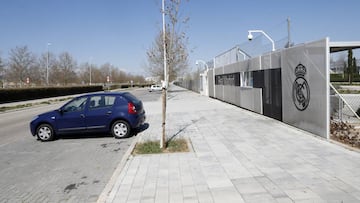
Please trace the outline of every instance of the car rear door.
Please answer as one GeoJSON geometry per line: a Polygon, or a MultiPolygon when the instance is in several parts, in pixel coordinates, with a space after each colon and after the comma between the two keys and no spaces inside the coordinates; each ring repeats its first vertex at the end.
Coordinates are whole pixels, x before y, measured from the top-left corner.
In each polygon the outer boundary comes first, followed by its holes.
{"type": "Polygon", "coordinates": [[[63,107],[62,108],[62,113],[57,119],[56,117],[56,122],[58,130],[61,133],[72,133],[79,132],[85,130],[86,127],[85,122],[85,109],[87,101],[87,97],[85,95],[84,97],[80,97],[75,99],[71,101],[63,107]]]}
{"type": "Polygon", "coordinates": [[[89,98],[89,102],[88,109],[86,113],[86,126],[87,130],[92,131],[105,131],[109,129],[109,124],[110,124],[113,113],[113,106],[115,102],[116,96],[114,95],[94,95],[89,98]]]}

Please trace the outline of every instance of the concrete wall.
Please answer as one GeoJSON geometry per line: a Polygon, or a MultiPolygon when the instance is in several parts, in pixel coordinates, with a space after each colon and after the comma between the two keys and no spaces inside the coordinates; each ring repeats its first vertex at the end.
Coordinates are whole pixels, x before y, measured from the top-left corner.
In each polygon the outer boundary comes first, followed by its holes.
{"type": "Polygon", "coordinates": [[[329,117],[327,112],[329,103],[329,88],[327,66],[327,39],[310,43],[283,50],[281,54],[282,85],[283,101],[283,121],[291,125],[326,138],[328,137],[328,121],[329,117]]]}
{"type": "MultiPolygon", "coordinates": [[[[271,91],[281,91],[281,99],[282,121],[291,125],[318,135],[323,137],[328,138],[328,124],[329,119],[328,112],[329,99],[328,94],[329,83],[328,72],[329,58],[328,39],[326,39],[310,43],[299,45],[294,47],[273,52],[257,57],[209,70],[208,74],[209,82],[209,96],[213,97],[218,99],[261,114],[264,114],[264,106],[271,108],[265,105],[263,99],[268,99],[269,93],[264,93],[262,88],[257,88],[253,86],[244,87],[242,82],[240,86],[230,85],[215,85],[215,77],[219,75],[235,73],[242,75],[246,73],[253,73],[257,71],[257,75],[262,74],[261,70],[276,69],[281,69],[278,76],[273,78],[281,78],[281,89],[271,91]]],[[[272,80],[265,74],[264,78],[256,77],[265,80],[262,84],[267,85],[274,84],[266,80],[272,80]]],[[[268,91],[270,88],[264,88],[268,91]]]]}

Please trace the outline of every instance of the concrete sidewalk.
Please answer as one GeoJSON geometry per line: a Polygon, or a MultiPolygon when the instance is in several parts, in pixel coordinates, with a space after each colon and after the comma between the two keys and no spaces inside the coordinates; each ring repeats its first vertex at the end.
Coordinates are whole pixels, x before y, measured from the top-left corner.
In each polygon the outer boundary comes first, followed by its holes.
{"type": "MultiPolygon", "coordinates": [[[[98,202],[227,202],[360,202],[360,154],[307,133],[293,128],[274,120],[210,98],[205,97],[178,87],[172,87],[169,94],[167,117],[167,136],[185,137],[191,140],[193,152],[182,153],[129,156],[125,164],[118,167],[122,170],[113,179],[98,202]]],[[[149,128],[138,136],[139,141],[148,140],[159,140],[161,135],[161,101],[144,103],[147,114],[149,128]]]]}

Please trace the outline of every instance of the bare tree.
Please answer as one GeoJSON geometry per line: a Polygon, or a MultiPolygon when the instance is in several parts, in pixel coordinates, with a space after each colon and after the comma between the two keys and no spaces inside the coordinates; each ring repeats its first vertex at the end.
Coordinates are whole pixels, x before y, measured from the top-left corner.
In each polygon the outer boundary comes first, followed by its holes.
{"type": "MultiPolygon", "coordinates": [[[[168,73],[168,81],[172,81],[176,79],[177,76],[185,72],[188,67],[188,49],[187,51],[188,38],[185,32],[181,30],[182,26],[188,22],[189,18],[181,18],[180,11],[182,0],[169,0],[166,4],[165,9],[165,13],[167,17],[165,40],[166,50],[166,54],[168,73]]],[[[164,79],[164,58],[163,51],[164,53],[163,38],[163,32],[159,30],[159,33],[156,37],[151,47],[147,50],[147,54],[148,64],[147,71],[153,76],[159,76],[164,79]]]]}
{"type": "Polygon", "coordinates": [[[186,24],[189,18],[181,19],[180,11],[182,0],[162,0],[162,6],[161,11],[163,18],[163,24],[162,29],[157,36],[152,46],[147,51],[148,65],[149,63],[148,71],[153,76],[160,76],[166,85],[163,86],[162,95],[162,136],[160,142],[160,147],[165,149],[167,144],[166,141],[166,114],[167,92],[166,88],[169,81],[172,81],[188,67],[188,58],[187,43],[188,39],[185,32],[181,31],[181,25],[186,24]]]}
{"type": "Polygon", "coordinates": [[[68,52],[65,52],[59,55],[58,68],[61,74],[60,76],[64,85],[68,85],[71,81],[71,83],[76,83],[78,78],[76,72],[77,64],[75,60],[68,52]]]}
{"type": "Polygon", "coordinates": [[[38,59],[37,66],[39,67],[40,79],[40,83],[44,85],[46,84],[47,71],[48,71],[49,77],[49,84],[51,84],[54,80],[53,78],[54,74],[52,74],[53,70],[55,67],[57,62],[56,57],[53,53],[49,52],[50,53],[45,52],[47,53],[43,53],[38,59]]]}
{"type": "Polygon", "coordinates": [[[132,79],[130,80],[133,80],[135,84],[136,83],[145,83],[145,78],[143,76],[139,75],[136,75],[131,77],[132,79]]]}
{"type": "Polygon", "coordinates": [[[40,84],[42,83],[42,78],[41,74],[42,74],[40,66],[38,66],[35,62],[34,66],[30,67],[28,73],[29,82],[33,84],[41,85],[40,84]]]}
{"type": "Polygon", "coordinates": [[[82,63],[79,67],[79,74],[78,76],[81,83],[90,84],[90,82],[93,82],[93,72],[95,68],[95,66],[87,62],[86,63],[82,63]],[[91,80],[90,78],[91,76],[91,80]]]}
{"type": "Polygon", "coordinates": [[[131,75],[109,63],[105,63],[99,67],[93,64],[85,63],[81,64],[79,68],[75,59],[67,51],[57,56],[52,53],[44,53],[38,58],[31,52],[29,50],[27,46],[22,46],[11,50],[7,64],[0,56],[0,87],[2,87],[5,79],[16,84],[22,85],[27,82],[28,77],[31,84],[44,85],[46,84],[47,69],[48,67],[49,79],[49,84],[54,85],[65,85],[85,83],[90,83],[90,64],[91,66],[91,83],[101,83],[103,84],[107,82],[107,76],[109,76],[112,83],[126,83],[131,81],[136,82],[144,82],[145,80],[143,76],[131,75]]]}
{"type": "Polygon", "coordinates": [[[58,60],[56,60],[56,64],[53,65],[55,66],[51,67],[51,70],[49,75],[49,79],[51,82],[51,84],[56,85],[61,85],[59,84],[63,83],[63,76],[62,78],[63,73],[61,72],[63,72],[60,67],[59,64],[58,60]]]}
{"type": "Polygon", "coordinates": [[[21,47],[15,47],[17,48],[11,50],[10,52],[9,65],[8,76],[9,80],[17,83],[18,82],[20,83],[20,87],[22,84],[26,82],[26,79],[30,76],[29,73],[31,68],[35,65],[36,57],[29,50],[27,46],[23,46],[21,47]]]}
{"type": "Polygon", "coordinates": [[[5,63],[1,56],[0,57],[0,72],[4,71],[5,67],[5,63]]]}
{"type": "Polygon", "coordinates": [[[104,77],[99,68],[96,68],[92,70],[92,81],[95,83],[105,83],[106,81],[104,77]]]}
{"type": "Polygon", "coordinates": [[[55,77],[57,76],[53,73],[56,69],[58,64],[58,60],[55,54],[54,54],[50,52],[48,54],[48,65],[49,73],[48,71],[49,76],[48,81],[50,85],[54,83],[53,80],[54,82],[54,77],[55,77]]]}
{"type": "Polygon", "coordinates": [[[127,82],[128,78],[127,80],[127,73],[126,73],[118,68],[117,68],[113,70],[113,75],[112,73],[113,80],[114,82],[121,83],[127,82]]]}
{"type": "Polygon", "coordinates": [[[43,53],[38,59],[37,66],[40,67],[39,74],[39,79],[41,84],[46,84],[46,72],[48,60],[47,59],[47,53],[43,53]]]}
{"type": "Polygon", "coordinates": [[[1,85],[0,87],[3,88],[4,88],[4,84],[6,71],[5,70],[5,63],[1,56],[0,57],[0,81],[1,85]]]}
{"type": "Polygon", "coordinates": [[[110,63],[106,63],[100,66],[101,80],[104,84],[105,83],[107,82],[107,78],[109,78],[109,82],[112,82],[113,81],[112,74],[113,73],[112,70],[113,68],[111,64],[110,63]]]}
{"type": "Polygon", "coordinates": [[[80,68],[78,75],[80,82],[85,83],[89,83],[90,77],[90,65],[91,67],[91,71],[92,83],[107,83],[107,76],[109,76],[112,83],[127,83],[131,81],[135,83],[141,83],[145,82],[145,80],[143,76],[133,75],[128,73],[109,63],[106,63],[100,66],[100,68],[92,64],[86,63],[84,63],[80,65],[79,70],[80,68]]]}

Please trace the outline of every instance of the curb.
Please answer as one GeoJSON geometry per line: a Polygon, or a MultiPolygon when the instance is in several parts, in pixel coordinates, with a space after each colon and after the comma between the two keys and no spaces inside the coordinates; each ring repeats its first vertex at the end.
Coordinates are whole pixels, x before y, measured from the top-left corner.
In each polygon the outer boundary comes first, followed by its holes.
{"type": "Polygon", "coordinates": [[[353,147],[339,141],[331,139],[332,138],[329,138],[329,142],[342,147],[350,151],[356,152],[360,154],[360,149],[353,147]]]}
{"type": "Polygon", "coordinates": [[[118,165],[115,170],[109,181],[106,185],[99,197],[97,201],[97,203],[105,203],[111,192],[119,176],[126,164],[136,144],[141,136],[136,136],[136,137],[132,142],[130,146],[126,152],[118,165]]]}

